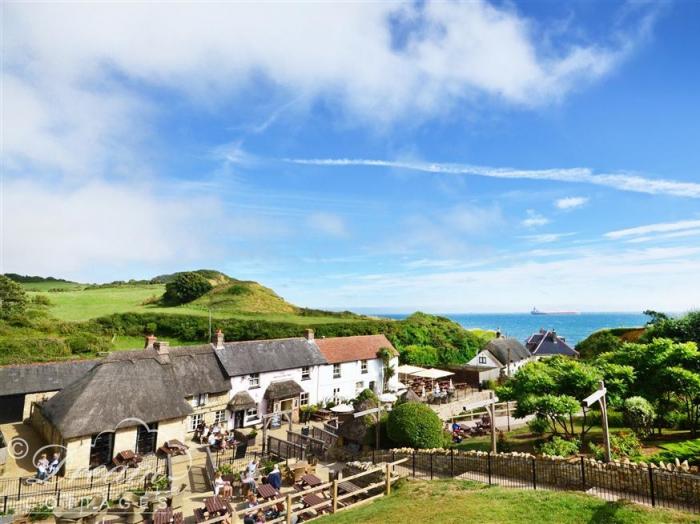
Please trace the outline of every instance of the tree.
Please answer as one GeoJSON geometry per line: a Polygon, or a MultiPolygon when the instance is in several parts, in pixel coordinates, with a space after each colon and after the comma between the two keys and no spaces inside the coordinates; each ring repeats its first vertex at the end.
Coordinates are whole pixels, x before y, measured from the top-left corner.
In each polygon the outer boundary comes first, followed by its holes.
{"type": "Polygon", "coordinates": [[[596,357],[601,354],[619,350],[622,346],[622,341],[608,330],[604,330],[594,333],[576,345],[576,349],[583,359],[591,359],[596,357]]]}
{"type": "Polygon", "coordinates": [[[445,436],[442,423],[436,413],[427,405],[417,402],[407,402],[396,406],[390,413],[387,422],[387,435],[397,446],[406,446],[414,448],[434,448],[441,447],[445,441],[445,436]]]}
{"type": "Polygon", "coordinates": [[[693,311],[680,318],[670,318],[660,319],[652,323],[648,327],[644,337],[646,341],[652,341],[656,338],[668,338],[678,342],[694,342],[700,345],[700,311],[693,311]]]}
{"type": "Polygon", "coordinates": [[[212,286],[206,278],[198,273],[192,272],[183,272],[176,275],[174,279],[166,284],[166,288],[163,299],[166,304],[173,305],[177,305],[190,302],[202,296],[211,290],[212,286]]]}
{"type": "Polygon", "coordinates": [[[385,391],[387,388],[389,380],[393,377],[395,373],[395,368],[391,365],[391,361],[395,356],[395,352],[389,348],[385,347],[378,350],[377,355],[382,361],[383,365],[383,387],[382,391],[385,391]]]}
{"type": "Polygon", "coordinates": [[[654,325],[669,319],[668,315],[664,313],[653,310],[647,310],[643,311],[643,314],[650,317],[650,319],[647,323],[647,326],[654,325]]]}
{"type": "Polygon", "coordinates": [[[644,438],[653,433],[653,426],[656,415],[655,409],[649,401],[642,397],[638,396],[634,396],[625,400],[623,410],[623,414],[625,422],[639,437],[644,438]]]}
{"type": "Polygon", "coordinates": [[[4,275],[0,275],[0,319],[6,320],[23,314],[26,309],[28,301],[26,293],[20,285],[4,275]]]}

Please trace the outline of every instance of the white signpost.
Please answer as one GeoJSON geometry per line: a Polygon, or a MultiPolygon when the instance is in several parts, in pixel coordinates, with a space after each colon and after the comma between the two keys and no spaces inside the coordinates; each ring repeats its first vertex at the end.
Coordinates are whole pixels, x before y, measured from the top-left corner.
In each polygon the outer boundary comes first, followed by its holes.
{"type": "Polygon", "coordinates": [[[605,457],[605,462],[610,462],[611,458],[610,443],[607,414],[606,395],[606,389],[602,380],[600,383],[600,388],[595,392],[583,400],[583,402],[587,407],[591,407],[595,402],[599,402],[601,407],[601,418],[604,437],[605,457]]]}

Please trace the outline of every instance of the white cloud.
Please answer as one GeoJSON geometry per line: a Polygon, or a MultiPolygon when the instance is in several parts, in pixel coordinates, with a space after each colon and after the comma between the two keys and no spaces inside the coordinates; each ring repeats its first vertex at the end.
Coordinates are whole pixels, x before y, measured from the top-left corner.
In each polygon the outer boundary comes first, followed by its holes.
{"type": "Polygon", "coordinates": [[[594,173],[590,168],[557,168],[537,170],[502,168],[469,165],[405,161],[392,161],[369,159],[287,159],[288,162],[305,165],[338,166],[361,166],[404,169],[433,173],[489,177],[507,179],[522,179],[554,181],[591,184],[609,187],[619,190],[652,194],[662,194],[694,198],[700,198],[700,184],[693,182],[686,182],[642,177],[637,175],[619,174],[604,174],[594,173]]]}
{"type": "Polygon", "coordinates": [[[325,212],[317,212],[307,216],[307,224],[315,230],[327,235],[337,237],[341,237],[347,235],[347,228],[344,219],[336,214],[325,212]]]}
{"type": "Polygon", "coordinates": [[[27,274],[58,275],[77,275],[101,268],[114,271],[131,264],[170,264],[174,261],[181,265],[213,250],[206,223],[192,219],[204,208],[213,223],[219,223],[218,202],[208,199],[199,199],[190,195],[181,198],[164,195],[145,185],[93,182],[63,189],[25,181],[6,181],[4,187],[2,217],[2,270],[27,274]]]}
{"type": "Polygon", "coordinates": [[[454,105],[483,96],[518,106],[533,106],[559,100],[574,89],[611,71],[643,37],[655,16],[653,10],[641,14],[623,30],[613,25],[611,38],[584,45],[563,37],[554,47],[547,39],[547,31],[510,7],[494,6],[484,1],[412,3],[372,2],[280,4],[232,3],[149,3],[145,2],[91,3],[9,3],[4,6],[3,42],[5,101],[5,154],[12,165],[26,161],[66,172],[88,172],[108,159],[131,171],[127,153],[117,149],[140,148],[138,139],[156,114],[167,111],[153,103],[134,86],[184,94],[205,109],[215,111],[231,97],[263,81],[297,100],[323,96],[336,101],[350,114],[370,123],[387,122],[406,116],[417,118],[441,114],[454,105]],[[397,33],[404,39],[396,45],[397,33]]]}
{"type": "Polygon", "coordinates": [[[473,234],[488,234],[505,223],[501,210],[498,206],[484,207],[463,205],[454,208],[445,213],[442,218],[442,222],[456,231],[460,233],[473,234]]]}
{"type": "Polygon", "coordinates": [[[652,224],[630,228],[608,232],[604,236],[610,239],[618,239],[646,235],[656,233],[665,233],[690,229],[700,228],[700,220],[683,220],[683,221],[660,223],[652,224]]]}
{"type": "Polygon", "coordinates": [[[574,235],[574,233],[550,233],[552,234],[547,234],[527,235],[520,238],[536,243],[553,243],[558,241],[566,237],[574,235]]]}
{"type": "Polygon", "coordinates": [[[542,226],[548,224],[550,220],[535,211],[529,208],[526,213],[527,217],[520,222],[525,227],[530,228],[534,228],[542,226]]]}
{"type": "Polygon", "coordinates": [[[565,197],[567,198],[562,198],[555,201],[555,207],[562,210],[569,210],[584,206],[589,200],[587,197],[565,197]]]}

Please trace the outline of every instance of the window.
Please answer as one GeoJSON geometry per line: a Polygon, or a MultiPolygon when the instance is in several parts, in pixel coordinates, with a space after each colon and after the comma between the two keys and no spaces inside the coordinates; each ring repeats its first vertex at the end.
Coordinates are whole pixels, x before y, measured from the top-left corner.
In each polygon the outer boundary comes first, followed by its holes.
{"type": "Polygon", "coordinates": [[[360,382],[356,382],[356,387],[355,385],[356,393],[358,394],[362,391],[364,390],[364,382],[362,381],[358,381],[360,382]]]}
{"type": "Polygon", "coordinates": [[[371,390],[376,392],[376,382],[374,381],[370,381],[369,384],[368,388],[371,390]]]}
{"type": "Polygon", "coordinates": [[[368,361],[366,360],[361,360],[360,365],[361,369],[361,373],[364,374],[368,373],[368,361]]]}
{"type": "Polygon", "coordinates": [[[333,391],[333,402],[337,404],[340,402],[340,388],[334,388],[333,391]]]}
{"type": "Polygon", "coordinates": [[[246,422],[248,423],[255,420],[258,420],[258,412],[257,408],[251,408],[247,410],[246,411],[246,422]]]}
{"type": "Polygon", "coordinates": [[[137,454],[146,454],[155,452],[156,448],[157,435],[158,427],[158,423],[153,423],[146,426],[140,424],[137,428],[136,445],[135,450],[137,454]]]}
{"type": "Polygon", "coordinates": [[[308,366],[303,366],[301,372],[301,380],[310,380],[310,367],[308,366]]]}
{"type": "Polygon", "coordinates": [[[481,364],[486,364],[487,362],[486,356],[479,356],[478,359],[478,363],[481,364]]]}
{"type": "Polygon", "coordinates": [[[201,414],[194,414],[189,417],[188,418],[188,427],[187,432],[191,432],[195,431],[198,426],[202,423],[203,419],[203,415],[201,414]]]}
{"type": "Polygon", "coordinates": [[[256,388],[260,387],[260,378],[259,373],[251,373],[249,377],[249,387],[252,388],[256,388]]]}
{"type": "Polygon", "coordinates": [[[224,410],[219,410],[221,411],[216,411],[214,414],[214,423],[220,425],[222,425],[226,423],[226,411],[224,410]]]}
{"type": "Polygon", "coordinates": [[[341,367],[340,363],[336,363],[338,364],[333,364],[333,378],[341,378],[341,367]]]}
{"type": "Polygon", "coordinates": [[[91,440],[90,459],[90,469],[106,464],[111,464],[113,455],[114,437],[114,433],[110,432],[104,432],[92,436],[91,440]]]}
{"type": "Polygon", "coordinates": [[[309,404],[309,393],[307,392],[302,392],[300,395],[300,405],[304,406],[309,404]]]}
{"type": "Polygon", "coordinates": [[[191,403],[192,403],[192,406],[196,408],[205,406],[208,400],[208,394],[204,393],[206,394],[201,394],[193,396],[191,403]]]}

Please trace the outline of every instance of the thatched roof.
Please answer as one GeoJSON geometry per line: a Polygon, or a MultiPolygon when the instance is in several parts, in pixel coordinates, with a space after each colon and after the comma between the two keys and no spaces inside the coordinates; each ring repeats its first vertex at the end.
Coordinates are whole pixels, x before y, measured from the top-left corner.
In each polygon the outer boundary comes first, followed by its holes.
{"type": "Polygon", "coordinates": [[[135,425],[185,417],[192,412],[191,406],[184,400],[185,394],[180,386],[172,365],[155,356],[155,351],[142,351],[140,358],[122,358],[129,355],[120,355],[112,359],[108,359],[97,365],[81,378],[66,387],[41,406],[44,415],[60,432],[63,438],[73,438],[135,425]]]}
{"type": "Polygon", "coordinates": [[[505,367],[508,363],[508,358],[510,355],[510,362],[518,362],[530,358],[531,355],[524,345],[514,338],[500,337],[491,340],[484,348],[484,350],[489,352],[499,362],[505,367]]]}
{"type": "Polygon", "coordinates": [[[412,389],[408,389],[404,394],[403,396],[403,400],[407,402],[420,402],[420,398],[417,393],[415,393],[412,389]]]}
{"type": "Polygon", "coordinates": [[[185,395],[189,396],[207,393],[217,393],[227,391],[231,389],[230,379],[223,368],[210,345],[200,346],[178,347],[170,348],[170,358],[178,381],[185,395]]]}
{"type": "Polygon", "coordinates": [[[235,394],[230,401],[227,407],[230,411],[234,411],[253,408],[257,406],[257,403],[247,391],[242,391],[235,394]]]}
{"type": "Polygon", "coordinates": [[[96,365],[97,361],[84,360],[80,361],[71,361],[5,366],[0,366],[0,396],[57,391],[62,389],[82,376],[96,365]]]}
{"type": "Polygon", "coordinates": [[[303,338],[290,338],[288,339],[280,339],[224,343],[224,348],[215,351],[223,367],[230,377],[273,371],[300,368],[306,366],[314,366],[327,363],[325,359],[314,342],[303,338]]]}
{"type": "Polygon", "coordinates": [[[271,400],[280,399],[298,396],[301,393],[305,391],[298,383],[293,380],[285,380],[273,382],[269,385],[264,394],[264,399],[271,400]]]}

